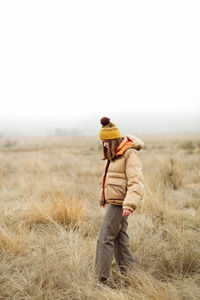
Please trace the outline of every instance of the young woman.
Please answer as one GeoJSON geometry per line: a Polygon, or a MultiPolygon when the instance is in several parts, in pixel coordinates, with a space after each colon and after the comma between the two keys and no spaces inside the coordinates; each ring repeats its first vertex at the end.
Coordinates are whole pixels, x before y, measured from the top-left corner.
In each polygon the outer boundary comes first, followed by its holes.
{"type": "Polygon", "coordinates": [[[100,196],[100,207],[105,207],[106,204],[109,204],[101,225],[97,240],[95,264],[95,272],[100,282],[105,283],[109,275],[113,254],[122,274],[127,274],[128,271],[134,269],[134,259],[129,244],[129,238],[127,232],[128,218],[136,208],[138,203],[143,197],[144,182],[142,168],[142,164],[138,152],[143,148],[144,144],[138,137],[130,136],[121,137],[119,129],[112,123],[111,123],[109,118],[105,117],[101,119],[102,127],[99,134],[100,139],[103,141],[103,158],[106,162],[105,171],[102,177],[100,196]]]}

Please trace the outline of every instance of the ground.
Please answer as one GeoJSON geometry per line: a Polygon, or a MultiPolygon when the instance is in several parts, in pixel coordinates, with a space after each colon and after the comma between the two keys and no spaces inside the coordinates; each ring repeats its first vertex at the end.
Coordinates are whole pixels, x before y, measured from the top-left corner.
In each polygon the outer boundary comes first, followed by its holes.
{"type": "Polygon", "coordinates": [[[58,299],[109,299],[174,300],[178,299],[191,300],[200,299],[200,196],[200,135],[196,134],[140,136],[145,142],[145,148],[140,153],[143,164],[145,179],[145,195],[139,206],[129,219],[129,226],[128,230],[131,248],[136,262],[135,272],[127,277],[121,276],[114,260],[107,287],[100,285],[94,276],[94,263],[96,240],[101,221],[106,209],[100,209],[98,204],[99,182],[105,165],[101,158],[101,142],[96,138],[90,137],[70,138],[72,137],[0,138],[0,255],[1,259],[0,270],[0,299],[58,299]]]}

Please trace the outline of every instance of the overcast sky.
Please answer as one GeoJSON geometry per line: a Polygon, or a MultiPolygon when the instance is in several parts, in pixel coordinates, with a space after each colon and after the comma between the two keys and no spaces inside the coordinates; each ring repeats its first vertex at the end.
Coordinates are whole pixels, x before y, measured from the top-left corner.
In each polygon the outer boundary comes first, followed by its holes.
{"type": "Polygon", "coordinates": [[[123,123],[123,119],[138,120],[134,124],[138,132],[157,132],[158,123],[166,131],[200,131],[200,62],[200,1],[188,0],[157,0],[125,1],[96,0],[46,1],[40,0],[8,1],[0,1],[0,132],[11,129],[38,134],[40,127],[42,135],[49,129],[68,126],[81,126],[87,117],[91,127],[94,123],[94,134],[99,125],[99,118],[105,115],[110,116],[113,121],[123,123]],[[178,127],[174,126],[173,120],[182,120],[178,127]]]}

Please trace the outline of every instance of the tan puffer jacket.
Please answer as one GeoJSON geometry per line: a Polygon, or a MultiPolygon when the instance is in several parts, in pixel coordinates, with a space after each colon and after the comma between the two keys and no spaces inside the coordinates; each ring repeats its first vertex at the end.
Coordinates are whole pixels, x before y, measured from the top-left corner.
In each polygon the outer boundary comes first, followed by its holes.
{"type": "Polygon", "coordinates": [[[115,160],[110,162],[109,166],[107,165],[108,169],[105,167],[105,172],[102,178],[101,183],[100,200],[100,204],[112,204],[119,205],[123,206],[123,209],[128,209],[132,211],[137,207],[138,202],[142,199],[143,195],[144,187],[144,179],[142,169],[142,163],[138,151],[144,147],[144,144],[138,137],[129,135],[125,137],[120,145],[120,149],[122,154],[118,156],[115,160]],[[127,141],[130,144],[127,150],[126,147],[127,141]],[[123,148],[126,150],[123,152],[123,148]],[[132,141],[132,143],[129,142],[132,141]]]}

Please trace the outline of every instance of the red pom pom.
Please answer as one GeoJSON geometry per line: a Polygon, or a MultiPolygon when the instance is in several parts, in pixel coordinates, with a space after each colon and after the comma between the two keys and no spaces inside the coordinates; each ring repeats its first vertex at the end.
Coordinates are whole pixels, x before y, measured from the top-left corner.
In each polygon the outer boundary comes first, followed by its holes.
{"type": "Polygon", "coordinates": [[[108,124],[110,121],[110,119],[106,117],[102,117],[104,118],[101,118],[100,123],[104,126],[108,125],[108,124]]]}

